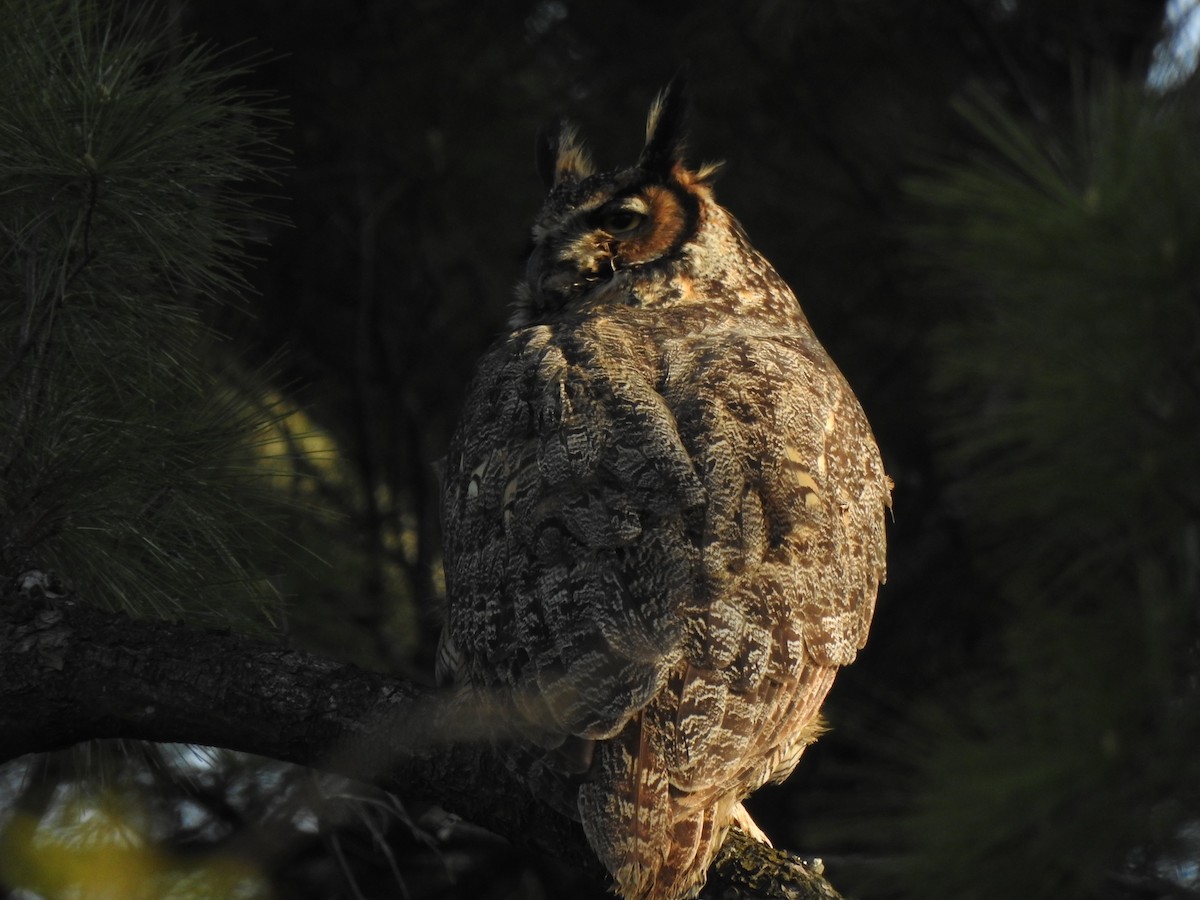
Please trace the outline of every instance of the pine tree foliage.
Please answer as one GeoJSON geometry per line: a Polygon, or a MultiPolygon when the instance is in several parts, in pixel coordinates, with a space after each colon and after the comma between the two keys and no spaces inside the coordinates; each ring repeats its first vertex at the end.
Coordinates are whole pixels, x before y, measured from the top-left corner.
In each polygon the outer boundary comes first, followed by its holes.
{"type": "Polygon", "coordinates": [[[942,464],[978,549],[972,562],[996,585],[1001,601],[994,671],[981,666],[958,708],[929,714],[914,811],[900,823],[911,846],[911,895],[969,898],[1175,896],[1200,888],[1200,875],[1179,863],[1198,856],[1196,829],[1200,816],[1200,491],[1194,473],[1200,441],[1200,123],[1193,98],[1148,95],[1143,89],[1111,84],[1078,101],[1075,121],[1059,129],[1036,128],[985,99],[965,110],[989,151],[916,184],[932,223],[918,235],[923,254],[961,298],[956,314],[934,335],[932,365],[942,404],[942,464]]]}
{"type": "Polygon", "coordinates": [[[255,446],[270,421],[221,375],[212,337],[202,325],[202,307],[239,290],[255,199],[242,183],[262,179],[262,163],[270,158],[272,114],[260,99],[226,86],[237,70],[218,66],[204,47],[171,45],[149,13],[115,11],[90,0],[0,2],[0,572],[11,577],[31,567],[51,570],[92,599],[137,613],[207,615],[225,621],[267,601],[266,581],[249,567],[250,549],[269,505],[255,486],[255,446]]]}

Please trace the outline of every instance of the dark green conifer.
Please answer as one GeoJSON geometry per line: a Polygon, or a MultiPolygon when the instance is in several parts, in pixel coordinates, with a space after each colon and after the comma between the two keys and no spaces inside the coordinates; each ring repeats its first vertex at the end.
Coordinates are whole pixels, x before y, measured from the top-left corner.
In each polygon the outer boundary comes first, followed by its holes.
{"type": "Polygon", "coordinates": [[[237,296],[255,212],[252,184],[263,179],[262,163],[271,156],[271,114],[260,99],[228,86],[236,70],[218,65],[205,48],[168,42],[169,31],[147,13],[118,13],[92,1],[3,0],[0,14],[0,573],[11,578],[27,568],[50,570],[92,601],[133,612],[227,621],[259,617],[271,593],[248,548],[264,546],[266,499],[257,487],[255,445],[269,419],[224,372],[214,337],[203,324],[207,306],[237,296]]]}

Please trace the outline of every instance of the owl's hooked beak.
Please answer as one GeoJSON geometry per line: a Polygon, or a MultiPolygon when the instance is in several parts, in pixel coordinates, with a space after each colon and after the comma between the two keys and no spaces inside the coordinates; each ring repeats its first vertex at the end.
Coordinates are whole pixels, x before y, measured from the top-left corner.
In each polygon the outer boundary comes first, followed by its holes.
{"type": "Polygon", "coordinates": [[[531,252],[526,267],[526,279],[531,305],[537,309],[548,309],[559,308],[578,297],[603,280],[606,274],[612,274],[601,265],[594,272],[581,268],[578,260],[561,258],[543,243],[538,243],[531,252]]]}

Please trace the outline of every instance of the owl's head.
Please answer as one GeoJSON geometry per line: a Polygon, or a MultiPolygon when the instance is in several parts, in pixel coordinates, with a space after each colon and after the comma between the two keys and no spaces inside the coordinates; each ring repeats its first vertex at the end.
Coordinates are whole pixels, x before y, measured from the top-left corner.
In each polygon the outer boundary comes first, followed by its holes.
{"type": "Polygon", "coordinates": [[[692,171],[682,161],[686,100],[677,79],[655,99],[648,116],[645,143],[637,162],[629,168],[596,173],[574,127],[565,123],[548,133],[539,146],[538,169],[551,191],[533,226],[533,246],[524,278],[518,286],[514,325],[526,324],[554,312],[603,298],[615,302],[635,302],[635,292],[612,290],[627,286],[630,280],[678,257],[699,226],[703,203],[712,199],[707,184],[718,167],[712,164],[692,171]]]}

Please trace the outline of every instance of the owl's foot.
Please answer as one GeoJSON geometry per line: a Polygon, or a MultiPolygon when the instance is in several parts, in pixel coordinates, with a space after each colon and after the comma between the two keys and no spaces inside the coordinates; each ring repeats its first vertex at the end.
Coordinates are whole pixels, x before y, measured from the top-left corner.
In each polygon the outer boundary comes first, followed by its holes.
{"type": "Polygon", "coordinates": [[[773,846],[772,842],[755,822],[742,804],[738,802],[732,811],[732,822],[750,837],[755,840],[768,846],[773,846]]]}

